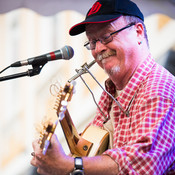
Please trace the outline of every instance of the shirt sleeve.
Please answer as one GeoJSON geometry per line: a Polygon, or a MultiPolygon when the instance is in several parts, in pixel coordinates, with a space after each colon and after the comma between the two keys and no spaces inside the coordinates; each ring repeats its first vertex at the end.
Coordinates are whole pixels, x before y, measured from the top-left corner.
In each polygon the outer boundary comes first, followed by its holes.
{"type": "Polygon", "coordinates": [[[140,175],[144,174],[151,175],[159,175],[166,174],[168,170],[167,169],[172,165],[175,158],[175,103],[163,97],[153,97],[148,99],[141,104],[139,108],[134,110],[136,115],[131,115],[131,129],[129,137],[129,141],[120,147],[116,147],[112,149],[107,150],[107,151],[103,153],[108,155],[119,164],[119,175],[140,175]]]}

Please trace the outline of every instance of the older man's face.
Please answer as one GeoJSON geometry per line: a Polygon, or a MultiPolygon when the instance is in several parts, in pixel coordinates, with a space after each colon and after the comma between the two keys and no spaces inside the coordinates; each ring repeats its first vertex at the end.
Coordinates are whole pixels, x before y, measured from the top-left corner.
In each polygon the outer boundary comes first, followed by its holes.
{"type": "MultiPolygon", "coordinates": [[[[96,42],[96,46],[94,50],[92,50],[92,54],[99,66],[105,70],[111,79],[120,78],[121,80],[126,76],[132,76],[128,74],[132,74],[138,65],[139,64],[139,60],[137,60],[135,56],[137,53],[138,45],[137,34],[135,25],[133,26],[113,35],[113,40],[109,43],[105,45],[106,44],[103,44],[99,41],[96,42]]],[[[91,24],[87,25],[86,29],[86,33],[89,40],[96,40],[110,34],[111,33],[128,25],[125,20],[121,17],[115,21],[111,23],[91,24]]]]}

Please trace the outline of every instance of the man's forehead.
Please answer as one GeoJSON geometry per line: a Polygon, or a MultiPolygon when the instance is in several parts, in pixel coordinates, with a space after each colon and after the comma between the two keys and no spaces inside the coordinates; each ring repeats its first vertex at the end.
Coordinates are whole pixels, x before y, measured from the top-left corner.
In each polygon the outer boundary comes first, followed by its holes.
{"type": "Polygon", "coordinates": [[[105,30],[109,31],[115,28],[115,30],[118,26],[120,27],[123,23],[127,23],[126,22],[123,17],[122,15],[121,17],[120,17],[117,19],[116,19],[113,21],[101,23],[92,23],[86,24],[86,33],[88,34],[92,32],[94,32],[98,29],[99,30],[105,30]]]}
{"type": "Polygon", "coordinates": [[[110,27],[110,23],[112,22],[105,22],[103,23],[92,23],[86,24],[86,28],[87,30],[95,27],[96,28],[100,27],[98,28],[102,27],[105,28],[110,27]]]}
{"type": "Polygon", "coordinates": [[[112,27],[111,24],[111,22],[106,22],[108,23],[95,23],[87,24],[86,27],[86,33],[87,35],[91,35],[93,31],[93,33],[98,33],[103,31],[106,32],[110,31],[112,27]]]}

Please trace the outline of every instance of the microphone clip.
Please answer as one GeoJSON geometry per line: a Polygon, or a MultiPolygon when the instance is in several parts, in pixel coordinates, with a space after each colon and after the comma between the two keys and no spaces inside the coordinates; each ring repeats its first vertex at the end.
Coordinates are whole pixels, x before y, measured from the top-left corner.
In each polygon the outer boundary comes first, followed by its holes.
{"type": "Polygon", "coordinates": [[[33,64],[32,63],[32,68],[34,69],[29,69],[28,72],[28,76],[31,76],[29,77],[34,76],[39,74],[46,63],[45,64],[39,65],[35,64],[37,65],[33,64]]]}

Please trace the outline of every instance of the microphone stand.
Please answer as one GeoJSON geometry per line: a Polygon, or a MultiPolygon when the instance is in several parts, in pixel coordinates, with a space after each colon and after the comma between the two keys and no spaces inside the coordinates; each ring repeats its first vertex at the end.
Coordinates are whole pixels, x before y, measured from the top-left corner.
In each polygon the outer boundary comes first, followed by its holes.
{"type": "Polygon", "coordinates": [[[1,77],[0,76],[0,81],[10,80],[11,79],[18,78],[26,76],[31,76],[29,77],[37,75],[41,72],[41,70],[46,63],[41,64],[43,65],[36,64],[32,64],[33,69],[29,69],[25,72],[14,74],[1,77]]]}

